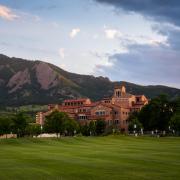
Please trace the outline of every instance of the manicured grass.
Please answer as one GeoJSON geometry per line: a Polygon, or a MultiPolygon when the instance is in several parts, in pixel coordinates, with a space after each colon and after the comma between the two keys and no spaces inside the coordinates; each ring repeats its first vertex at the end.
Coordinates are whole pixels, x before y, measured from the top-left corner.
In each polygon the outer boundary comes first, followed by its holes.
{"type": "Polygon", "coordinates": [[[99,180],[104,180],[137,179],[160,180],[158,179],[167,180],[180,179],[180,138],[161,138],[139,137],[115,136],[110,136],[106,137],[80,137],[64,138],[59,140],[55,139],[16,139],[0,140],[0,180],[9,179],[18,180],[25,179],[40,180],[44,179],[75,180],[77,179],[88,180],[94,179],[99,180]]]}

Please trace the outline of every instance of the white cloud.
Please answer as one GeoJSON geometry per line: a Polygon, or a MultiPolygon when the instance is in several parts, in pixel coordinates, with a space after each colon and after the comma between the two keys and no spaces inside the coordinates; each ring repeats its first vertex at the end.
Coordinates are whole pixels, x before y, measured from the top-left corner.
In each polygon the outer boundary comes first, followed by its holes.
{"type": "Polygon", "coordinates": [[[59,26],[59,24],[58,23],[54,21],[54,22],[51,23],[51,24],[54,28],[58,28],[59,26]]]}
{"type": "Polygon", "coordinates": [[[129,34],[124,34],[123,36],[119,38],[119,40],[122,45],[122,46],[127,48],[127,46],[135,44],[143,45],[147,45],[162,46],[160,45],[168,46],[167,39],[167,37],[165,36],[159,36],[155,37],[151,36],[133,36],[129,34]]]}
{"type": "Polygon", "coordinates": [[[94,34],[93,36],[93,40],[94,38],[95,40],[99,38],[98,34],[94,34]]]}
{"type": "Polygon", "coordinates": [[[64,64],[60,64],[60,67],[64,69],[66,68],[66,65],[64,64]]]}
{"type": "Polygon", "coordinates": [[[60,48],[59,50],[59,54],[62,59],[66,58],[65,57],[65,49],[64,48],[60,48]]]}
{"type": "Polygon", "coordinates": [[[105,29],[105,32],[104,30],[106,38],[109,39],[114,39],[118,37],[121,37],[122,35],[122,34],[119,30],[115,29],[105,29]]]}
{"type": "Polygon", "coordinates": [[[80,32],[80,29],[79,28],[76,28],[72,29],[69,35],[72,39],[73,38],[80,32]]]}
{"type": "Polygon", "coordinates": [[[17,17],[21,17],[21,21],[24,22],[28,22],[26,21],[30,22],[31,21],[37,23],[41,21],[42,20],[40,16],[32,14],[25,12],[19,11],[17,12],[19,16],[17,17]]]}
{"type": "Polygon", "coordinates": [[[34,18],[35,21],[37,22],[41,21],[41,18],[39,16],[35,15],[34,18]]]}
{"type": "Polygon", "coordinates": [[[91,50],[90,55],[98,59],[98,64],[95,64],[95,66],[100,68],[101,66],[104,67],[112,67],[113,65],[113,63],[109,61],[109,56],[110,54],[109,53],[103,54],[105,53],[100,53],[96,51],[92,51],[91,50]]]}
{"type": "Polygon", "coordinates": [[[0,17],[7,20],[13,20],[19,17],[19,16],[13,13],[11,9],[5,6],[0,5],[0,17]]]}

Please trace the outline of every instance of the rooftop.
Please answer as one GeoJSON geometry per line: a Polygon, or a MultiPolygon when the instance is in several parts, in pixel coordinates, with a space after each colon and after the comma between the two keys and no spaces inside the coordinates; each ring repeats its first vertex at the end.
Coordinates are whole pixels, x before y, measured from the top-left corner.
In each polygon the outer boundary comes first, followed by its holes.
{"type": "Polygon", "coordinates": [[[70,99],[64,100],[64,103],[69,102],[84,102],[90,99],[88,98],[81,98],[79,99],[70,99]]]}

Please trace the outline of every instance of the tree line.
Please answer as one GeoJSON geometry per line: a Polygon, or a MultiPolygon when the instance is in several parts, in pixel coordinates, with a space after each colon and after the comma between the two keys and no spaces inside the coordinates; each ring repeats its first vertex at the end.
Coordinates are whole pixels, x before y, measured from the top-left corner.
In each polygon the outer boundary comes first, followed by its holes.
{"type": "Polygon", "coordinates": [[[7,138],[7,134],[16,134],[18,138],[27,136],[31,137],[40,135],[42,133],[56,133],[57,137],[66,136],[73,136],[77,134],[81,134],[85,136],[96,135],[100,135],[104,133],[106,126],[105,122],[103,120],[91,121],[90,124],[81,125],[76,121],[68,116],[67,113],[57,111],[53,111],[50,115],[46,116],[45,121],[43,126],[40,125],[35,123],[28,123],[29,119],[29,118],[25,113],[21,112],[20,112],[11,117],[0,117],[0,135],[6,135],[7,138]]]}
{"type": "Polygon", "coordinates": [[[6,135],[7,138],[7,134],[16,134],[18,138],[21,137],[25,137],[23,136],[32,134],[37,135],[39,132],[40,126],[37,124],[29,123],[27,122],[31,121],[29,116],[26,114],[22,112],[20,112],[14,115],[8,116],[1,116],[0,119],[0,135],[6,135]]]}
{"type": "Polygon", "coordinates": [[[57,135],[57,137],[63,135],[72,136],[77,134],[81,134],[85,136],[96,135],[102,135],[105,131],[106,125],[105,121],[100,119],[95,121],[91,121],[89,124],[87,123],[83,125],[80,124],[76,121],[68,116],[66,113],[62,112],[55,111],[46,117],[44,125],[44,131],[48,133],[56,133],[57,135]]]}

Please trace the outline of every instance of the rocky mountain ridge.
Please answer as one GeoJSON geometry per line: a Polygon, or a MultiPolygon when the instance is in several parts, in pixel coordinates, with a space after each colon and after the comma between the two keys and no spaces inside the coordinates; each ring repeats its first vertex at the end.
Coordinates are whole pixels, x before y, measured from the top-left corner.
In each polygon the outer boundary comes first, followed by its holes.
{"type": "Polygon", "coordinates": [[[144,94],[150,98],[162,93],[168,94],[172,99],[180,95],[180,89],[172,88],[164,86],[142,86],[126,82],[111,82],[108,78],[102,77],[96,77],[88,75],[82,75],[68,72],[58,67],[48,63],[41,61],[31,61],[18,58],[11,58],[7,56],[0,54],[0,106],[13,105],[38,104],[56,103],[60,102],[64,99],[69,98],[88,97],[93,100],[97,100],[112,95],[114,86],[116,84],[125,84],[129,92],[135,94],[144,94]]]}

